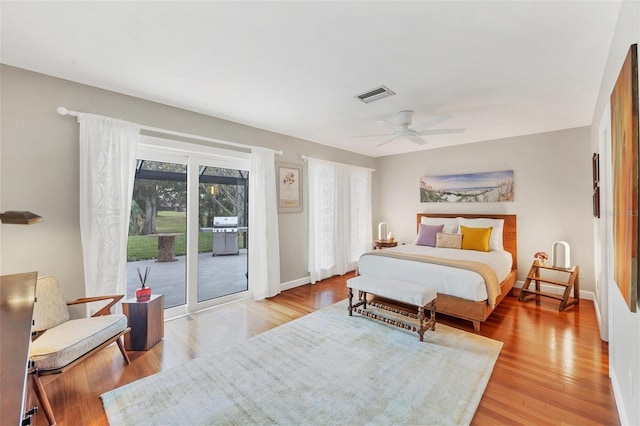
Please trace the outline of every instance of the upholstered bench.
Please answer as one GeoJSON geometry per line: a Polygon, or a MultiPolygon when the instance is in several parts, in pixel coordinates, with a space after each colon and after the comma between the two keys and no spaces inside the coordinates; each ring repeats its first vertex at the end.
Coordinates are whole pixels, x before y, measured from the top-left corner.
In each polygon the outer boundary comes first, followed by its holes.
{"type": "Polygon", "coordinates": [[[364,276],[358,276],[347,280],[349,305],[348,310],[351,317],[353,312],[408,330],[418,332],[420,342],[424,340],[424,332],[429,329],[434,330],[436,322],[435,317],[437,292],[425,286],[387,278],[364,276]],[[411,305],[417,307],[417,314],[411,313],[404,310],[395,308],[379,301],[367,302],[367,293],[411,305]],[[366,309],[368,304],[372,306],[419,320],[417,325],[403,320],[392,318],[366,309]],[[353,290],[359,290],[358,302],[353,305],[353,290]],[[424,310],[430,310],[430,318],[426,319],[424,310]]]}

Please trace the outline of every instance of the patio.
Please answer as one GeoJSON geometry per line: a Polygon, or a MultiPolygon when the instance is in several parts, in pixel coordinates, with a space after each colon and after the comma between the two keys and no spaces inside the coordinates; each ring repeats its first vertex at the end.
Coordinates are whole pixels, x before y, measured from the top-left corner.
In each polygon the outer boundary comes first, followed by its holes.
{"type": "MultiPolygon", "coordinates": [[[[212,256],[211,252],[199,254],[198,283],[198,302],[203,301],[247,290],[247,249],[239,249],[239,255],[212,256]]],[[[158,262],[154,259],[141,261],[127,262],[127,289],[126,298],[135,298],[135,290],[141,286],[137,271],[138,266],[143,272],[145,267],[152,266],[146,284],[151,287],[154,294],[160,293],[164,295],[164,305],[165,309],[181,305],[186,303],[186,256],[176,256],[176,262],[158,262]]]]}

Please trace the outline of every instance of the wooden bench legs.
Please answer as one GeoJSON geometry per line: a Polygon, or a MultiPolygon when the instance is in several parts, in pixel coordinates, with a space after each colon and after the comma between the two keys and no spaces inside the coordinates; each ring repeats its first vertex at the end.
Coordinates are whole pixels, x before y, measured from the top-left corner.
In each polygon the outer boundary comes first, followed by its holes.
{"type": "Polygon", "coordinates": [[[359,291],[358,303],[353,304],[353,291],[350,287],[348,290],[348,312],[351,317],[354,311],[359,314],[400,328],[418,333],[420,342],[424,341],[424,332],[430,329],[434,332],[436,323],[435,315],[436,311],[436,299],[432,300],[424,306],[418,306],[415,314],[404,310],[395,308],[378,301],[372,302],[367,302],[367,292],[359,291]],[[367,305],[415,319],[417,320],[417,324],[399,319],[395,319],[373,311],[367,310],[367,305]],[[430,311],[429,318],[425,314],[426,309],[430,311]]]}

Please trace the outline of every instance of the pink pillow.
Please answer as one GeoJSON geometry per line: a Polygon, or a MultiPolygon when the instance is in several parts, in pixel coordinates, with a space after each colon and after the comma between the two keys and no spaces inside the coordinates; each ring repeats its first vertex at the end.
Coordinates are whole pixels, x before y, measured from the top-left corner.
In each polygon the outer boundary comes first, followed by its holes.
{"type": "Polygon", "coordinates": [[[435,247],[436,243],[436,233],[442,232],[444,225],[430,225],[420,224],[418,237],[415,244],[418,245],[435,247]]]}

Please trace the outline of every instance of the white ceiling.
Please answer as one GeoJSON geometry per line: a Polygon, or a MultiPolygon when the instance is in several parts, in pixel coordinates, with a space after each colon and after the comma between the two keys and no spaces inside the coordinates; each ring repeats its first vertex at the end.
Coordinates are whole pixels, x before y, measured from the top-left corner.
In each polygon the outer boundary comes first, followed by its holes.
{"type": "Polygon", "coordinates": [[[1,62],[6,64],[182,108],[372,156],[378,156],[589,125],[591,120],[620,5],[620,1],[547,1],[296,2],[1,2],[1,62]],[[392,119],[402,109],[414,110],[414,128],[445,112],[454,117],[432,128],[465,127],[465,133],[427,137],[429,144],[422,146],[406,141],[395,141],[378,149],[373,146],[389,138],[353,139],[355,135],[387,133],[389,128],[375,120],[392,119]],[[354,96],[384,83],[398,95],[369,104],[358,101],[354,96]]]}

